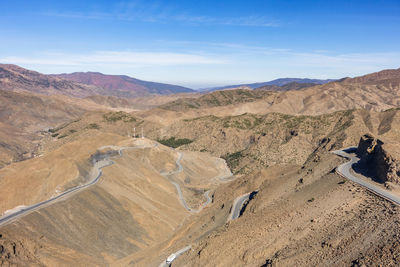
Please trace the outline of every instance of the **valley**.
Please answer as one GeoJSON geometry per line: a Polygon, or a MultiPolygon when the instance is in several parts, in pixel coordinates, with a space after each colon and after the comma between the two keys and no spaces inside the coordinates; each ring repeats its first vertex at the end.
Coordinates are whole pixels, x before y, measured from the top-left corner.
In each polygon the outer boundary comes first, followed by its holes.
{"type": "Polygon", "coordinates": [[[0,214],[0,264],[8,266],[165,266],[167,257],[176,253],[172,266],[330,266],[395,265],[398,260],[399,208],[385,192],[397,197],[400,161],[397,150],[400,133],[400,69],[383,71],[364,76],[299,87],[295,84],[255,89],[236,89],[211,92],[167,91],[144,93],[140,90],[130,96],[110,93],[113,83],[99,87],[98,82],[106,78],[97,73],[89,73],[96,82],[83,82],[82,73],[70,77],[42,74],[7,65],[2,67],[0,79],[0,95],[2,103],[0,110],[0,214]],[[358,147],[358,156],[369,171],[361,171],[333,152],[352,159],[355,164],[357,158],[339,151],[347,147],[358,147]],[[368,184],[379,183],[371,189],[368,184]]]}

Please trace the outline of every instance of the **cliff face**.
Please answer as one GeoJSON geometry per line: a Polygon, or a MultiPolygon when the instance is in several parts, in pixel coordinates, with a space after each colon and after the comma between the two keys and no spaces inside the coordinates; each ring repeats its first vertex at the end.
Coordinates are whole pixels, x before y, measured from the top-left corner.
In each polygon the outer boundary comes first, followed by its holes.
{"type": "Polygon", "coordinates": [[[361,158],[360,163],[366,165],[371,172],[369,174],[378,181],[382,183],[388,182],[392,182],[400,184],[400,158],[394,156],[390,151],[390,147],[380,140],[369,135],[363,135],[360,140],[357,151],[357,155],[361,158]]]}

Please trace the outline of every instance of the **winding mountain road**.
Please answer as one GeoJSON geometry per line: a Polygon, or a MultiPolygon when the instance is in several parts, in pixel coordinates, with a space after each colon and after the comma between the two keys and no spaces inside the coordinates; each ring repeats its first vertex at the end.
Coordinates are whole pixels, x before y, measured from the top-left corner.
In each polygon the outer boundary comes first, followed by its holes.
{"type": "MultiPolygon", "coordinates": [[[[197,213],[201,212],[203,208],[210,204],[212,200],[210,196],[209,197],[210,190],[209,190],[204,193],[204,198],[205,196],[206,200],[198,209],[193,209],[189,207],[184,198],[183,195],[180,185],[176,182],[172,180],[169,176],[179,173],[183,171],[183,167],[181,163],[182,157],[183,159],[183,155],[182,153],[177,151],[178,155],[178,159],[176,160],[177,170],[172,171],[167,173],[161,173],[161,175],[165,177],[167,179],[174,185],[177,191],[179,200],[185,209],[192,213],[197,213]]],[[[231,174],[220,177],[216,176],[221,180],[225,180],[232,176],[234,174],[231,174]]]]}
{"type": "MultiPolygon", "coordinates": [[[[95,173],[94,177],[86,183],[67,190],[58,195],[46,200],[29,206],[25,206],[20,209],[15,211],[0,218],[0,227],[16,219],[24,216],[47,205],[49,205],[66,198],[72,194],[87,188],[97,183],[102,175],[102,168],[109,166],[116,163],[109,158],[116,156],[107,156],[102,159],[95,162],[92,171],[96,172],[95,173]]],[[[117,149],[119,158],[123,155],[122,151],[126,149],[131,149],[140,148],[143,146],[139,146],[135,147],[121,147],[117,149]]],[[[106,146],[99,149],[108,148],[108,146],[106,146]]],[[[109,148],[115,148],[117,147],[113,147],[109,146],[109,148]]]]}
{"type": "Polygon", "coordinates": [[[357,147],[351,147],[340,150],[334,151],[331,152],[337,155],[351,160],[346,163],[340,165],[336,168],[336,172],[341,176],[346,178],[364,187],[369,190],[369,191],[394,203],[400,205],[400,197],[399,197],[384,189],[378,186],[363,180],[353,175],[350,170],[351,170],[353,165],[359,162],[360,158],[357,157],[354,153],[357,147]]]}
{"type": "MultiPolygon", "coordinates": [[[[178,158],[176,161],[176,165],[178,166],[177,170],[167,173],[161,173],[161,176],[162,175],[166,178],[175,186],[178,193],[179,198],[183,206],[190,212],[194,213],[198,213],[205,207],[209,205],[212,201],[211,197],[209,196],[210,190],[206,191],[204,195],[207,200],[196,210],[193,209],[188,206],[183,196],[180,185],[177,183],[173,181],[168,176],[176,174],[183,171],[183,166],[181,165],[181,161],[184,155],[180,152],[176,152],[178,153],[178,158]]],[[[185,247],[170,255],[168,258],[172,258],[175,259],[187,251],[191,249],[191,245],[189,245],[185,247]]],[[[214,178],[216,178],[222,181],[226,181],[229,178],[233,176],[233,174],[231,173],[227,175],[221,175],[214,178]]],[[[161,267],[166,267],[170,266],[170,263],[167,263],[167,259],[158,266],[161,267]]],[[[251,193],[248,193],[249,197],[251,193]]],[[[239,213],[240,211],[241,207],[240,209],[239,207],[239,213]]],[[[241,205],[243,205],[243,201],[241,205]]]]}
{"type": "Polygon", "coordinates": [[[231,212],[228,218],[228,221],[236,219],[240,216],[240,212],[242,208],[244,203],[248,200],[249,200],[251,192],[250,192],[238,197],[234,200],[231,212]]]}
{"type": "Polygon", "coordinates": [[[166,267],[170,266],[170,265],[173,261],[174,260],[181,255],[187,251],[191,249],[191,245],[189,245],[175,252],[168,257],[168,258],[172,258],[173,260],[169,263],[167,263],[167,260],[166,260],[159,265],[159,267],[166,267]]]}
{"type": "MultiPolygon", "coordinates": [[[[115,163],[111,158],[115,157],[115,155],[109,155],[105,154],[103,158],[95,162],[92,168],[92,174],[94,171],[94,177],[86,183],[67,190],[58,195],[44,201],[28,206],[24,206],[17,210],[1,217],[0,218],[0,226],[7,224],[18,218],[22,217],[34,211],[61,200],[65,199],[75,193],[85,189],[97,183],[102,175],[102,169],[115,163]]],[[[203,194],[207,200],[196,210],[189,207],[184,198],[180,185],[168,177],[169,176],[179,173],[183,171],[183,167],[181,163],[183,156],[182,152],[178,152],[178,158],[176,161],[177,169],[168,173],[161,173],[161,175],[168,179],[175,187],[178,193],[179,200],[182,204],[189,212],[198,213],[205,207],[210,204],[212,200],[210,196],[209,197],[210,189],[203,194]]],[[[118,152],[119,157],[123,157],[123,150],[143,148],[146,146],[127,147],[109,146],[104,146],[99,148],[99,150],[108,148],[118,152]]],[[[182,254],[191,249],[191,244],[173,253],[168,257],[174,259],[178,257],[182,254]]],[[[234,175],[231,174],[220,177],[215,177],[221,180],[226,180],[234,175]]],[[[171,265],[165,261],[159,265],[162,266],[168,266],[171,265]]],[[[153,147],[158,146],[157,142],[153,147]]],[[[245,200],[240,204],[242,206],[245,200]]]]}

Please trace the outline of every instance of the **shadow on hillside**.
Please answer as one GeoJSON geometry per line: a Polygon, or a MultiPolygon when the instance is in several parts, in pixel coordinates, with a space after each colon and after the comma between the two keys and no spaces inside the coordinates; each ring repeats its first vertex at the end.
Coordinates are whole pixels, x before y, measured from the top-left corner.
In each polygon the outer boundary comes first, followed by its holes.
{"type": "Polygon", "coordinates": [[[356,153],[357,149],[357,147],[352,147],[348,148],[343,150],[343,151],[350,154],[352,153],[356,153]]]}
{"type": "Polygon", "coordinates": [[[359,162],[352,165],[352,169],[358,174],[362,175],[373,180],[375,182],[383,184],[385,181],[380,180],[377,176],[377,172],[376,167],[372,164],[368,164],[368,162],[364,161],[359,161],[359,162]]]}

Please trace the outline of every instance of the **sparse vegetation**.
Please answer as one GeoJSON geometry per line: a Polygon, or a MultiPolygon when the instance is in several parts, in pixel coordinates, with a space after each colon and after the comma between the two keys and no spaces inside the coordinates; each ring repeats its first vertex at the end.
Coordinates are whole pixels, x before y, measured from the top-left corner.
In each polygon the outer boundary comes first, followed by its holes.
{"type": "Polygon", "coordinates": [[[58,136],[58,139],[61,139],[67,137],[69,135],[64,134],[60,136],[58,136]]]}
{"type": "Polygon", "coordinates": [[[73,129],[69,130],[69,134],[70,132],[71,134],[77,132],[77,131],[78,130],[73,129]]]}
{"type": "Polygon", "coordinates": [[[131,115],[127,113],[122,111],[117,111],[119,112],[110,112],[106,114],[103,115],[104,120],[108,122],[115,122],[119,121],[128,122],[136,122],[136,118],[131,115]]]}
{"type": "Polygon", "coordinates": [[[175,139],[175,137],[172,137],[168,139],[157,139],[158,142],[164,145],[175,148],[179,147],[183,145],[192,143],[193,141],[193,140],[185,138],[181,139],[175,139]]]}
{"type": "Polygon", "coordinates": [[[56,137],[60,134],[58,133],[54,133],[50,136],[55,137],[56,137]]]}
{"type": "Polygon", "coordinates": [[[89,129],[100,129],[100,126],[98,124],[94,123],[90,123],[87,127],[89,129]]]}
{"type": "Polygon", "coordinates": [[[238,152],[230,153],[229,153],[223,156],[222,158],[226,160],[228,167],[232,170],[236,168],[239,165],[240,159],[244,157],[244,156],[242,152],[244,151],[236,151],[238,152]]]}
{"type": "Polygon", "coordinates": [[[82,119],[78,119],[65,123],[58,127],[54,128],[52,128],[48,129],[48,132],[53,133],[55,133],[62,129],[63,129],[68,126],[72,124],[81,120],[82,119]]]}

